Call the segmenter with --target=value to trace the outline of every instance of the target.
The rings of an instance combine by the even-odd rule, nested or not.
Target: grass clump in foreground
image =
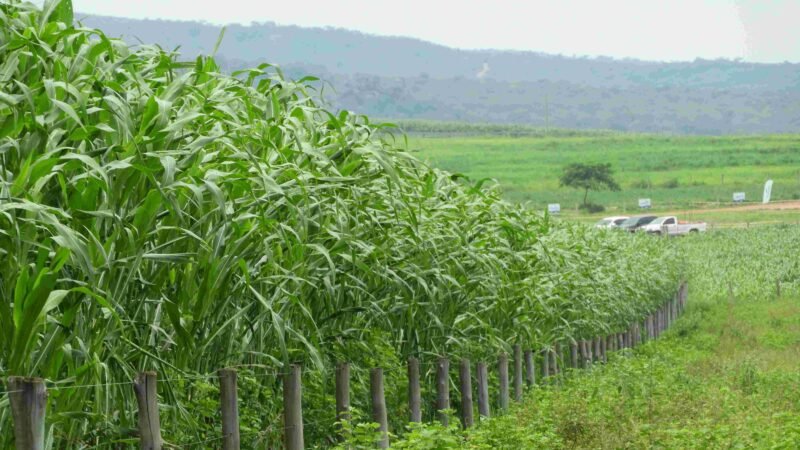
[[[681,240],[683,258],[691,268],[689,303],[686,312],[660,340],[642,346],[625,356],[615,354],[608,365],[566,376],[561,386],[538,387],[528,393],[522,403],[514,406],[508,416],[493,418],[466,434],[454,428],[447,432],[435,425],[412,435],[397,448],[475,448],[698,449],[796,449],[800,444],[800,297],[796,259],[800,244],[800,230],[796,227],[773,227],[757,229],[716,232]],[[776,279],[782,280],[781,297],[776,298]]]

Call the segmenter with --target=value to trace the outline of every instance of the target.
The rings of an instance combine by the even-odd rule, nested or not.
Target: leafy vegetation
[[[443,430],[437,424],[409,434],[403,448],[423,448],[432,441],[430,429],[440,444],[426,448],[553,448],[594,449],[645,448],[720,449],[743,448],[795,449],[800,441],[800,362],[796,356],[800,348],[800,270],[795,256],[800,249],[800,228],[783,226],[744,230],[729,230],[682,238],[679,243],[681,257],[689,266],[689,299],[686,312],[660,340],[645,344],[626,355],[613,355],[608,365],[568,376],[560,386],[537,387],[507,416],[487,420],[474,431]],[[781,281],[781,297],[777,295],[777,280]]]
[[[602,206],[588,203],[588,195],[590,190],[605,190],[618,191],[621,189],[618,183],[614,180],[611,166],[609,163],[601,164],[592,164],[572,163],[565,167],[559,181],[561,186],[565,186],[579,189],[584,191],[583,201],[581,206],[591,212],[595,209],[603,210]]]
[[[491,358],[514,343],[537,349],[562,341],[622,329],[673,293],[679,274],[674,264],[649,265],[651,260],[675,261],[673,248],[663,240],[617,235],[561,222],[504,201],[496,191],[423,164],[404,150],[403,143],[363,116],[325,111],[304,80],[290,81],[267,64],[229,76],[208,56],[182,62],[176,55],[148,45],[133,48],[96,30],[72,26],[68,2],[47,1],[41,11],[30,3],[0,3],[0,375],[44,376],[49,382],[48,434],[54,448],[100,447],[135,443],[135,403],[129,382],[140,369],[159,371],[163,434],[168,442],[180,446],[219,438],[214,372],[225,366],[241,369],[240,392],[244,447],[274,446],[281,440],[280,373],[289,362],[304,364],[304,405],[308,442],[326,446],[334,434],[331,366],[341,359],[354,363],[353,407],[366,411],[366,369],[377,366],[387,368],[387,399],[396,431],[405,420],[402,362],[410,354],[429,362],[437,354]],[[12,429],[6,395],[0,398],[0,429]],[[0,447],[10,447],[10,433],[0,433]]]

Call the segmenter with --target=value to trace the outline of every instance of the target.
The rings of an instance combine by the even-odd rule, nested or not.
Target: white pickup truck
[[[690,222],[678,221],[676,216],[665,216],[657,218],[648,224],[642,227],[643,231],[654,234],[679,235],[695,232],[705,232],[707,228],[707,224],[704,222]]]

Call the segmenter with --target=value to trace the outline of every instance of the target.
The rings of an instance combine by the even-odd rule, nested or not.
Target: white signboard
[[[736,202],[744,202],[745,200],[745,193],[743,192],[737,192],[733,193],[733,201]]]
[[[560,212],[560,204],[556,203],[554,204],[548,204],[548,211],[549,213],[553,213],[555,214]]]
[[[763,194],[762,203],[766,204],[769,203],[771,195],[771,191],[773,183],[773,181],[772,180],[768,180],[765,184]]]
[[[644,208],[649,209],[651,206],[651,199],[647,198],[642,198],[638,200],[638,204],[640,208]]]

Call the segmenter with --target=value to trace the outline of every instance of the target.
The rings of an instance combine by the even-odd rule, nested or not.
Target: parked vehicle
[[[616,228],[622,223],[630,217],[626,216],[613,216],[611,217],[603,218],[595,224],[595,227],[600,228]]]
[[[648,224],[657,218],[657,216],[639,216],[627,219],[619,225],[619,228],[630,232],[634,232],[644,226]]]
[[[678,221],[677,216],[665,216],[663,217],[659,217],[643,227],[642,228],[645,232],[655,234],[680,235],[695,232],[705,232],[707,228],[707,224],[704,222],[694,222]]]

